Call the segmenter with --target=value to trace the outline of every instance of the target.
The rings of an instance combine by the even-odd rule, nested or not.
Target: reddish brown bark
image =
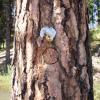
[[[90,74],[90,71],[86,71],[93,68],[90,66],[91,62],[86,58],[90,57],[90,53],[88,45],[85,45],[89,42],[87,37],[88,33],[88,26],[87,28],[88,21],[87,8],[87,4],[86,0],[75,0],[77,1],[67,0],[17,0],[17,12],[15,28],[15,44],[14,65],[13,82],[12,89],[13,87],[12,98],[14,100],[88,100],[93,100],[92,87],[91,88],[92,84],[90,86],[90,82],[92,79],[92,74]],[[57,33],[55,39],[51,42],[44,38],[41,41],[39,35],[41,28],[46,27],[44,26],[53,27],[56,31]],[[88,99],[89,95],[92,97]]]

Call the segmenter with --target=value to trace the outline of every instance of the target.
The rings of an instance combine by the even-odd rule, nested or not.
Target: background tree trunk
[[[6,29],[5,33],[6,31],[5,37],[6,35],[6,63],[5,70],[6,74],[8,71],[8,67],[7,67],[9,63],[10,65],[10,2],[7,3],[9,4],[5,4],[4,9],[5,7],[5,13],[6,23],[6,27],[5,31]]]
[[[98,15],[97,13],[98,19],[98,25],[100,25],[100,0],[97,0],[96,5],[97,3],[97,9]]]
[[[93,87],[92,71],[91,60],[88,42],[88,20],[87,1],[85,0],[17,0],[17,9],[16,14],[17,12],[15,27],[15,35],[14,56],[13,63],[14,67],[13,72],[13,82],[12,86],[13,90],[12,95],[12,100],[88,100],[93,100],[93,92],[92,85]],[[43,26],[47,26],[55,28],[56,32],[57,32],[56,37],[52,42],[48,42],[45,38],[41,43],[40,48],[37,43],[37,42],[39,38],[39,34],[42,27],[45,27]]]

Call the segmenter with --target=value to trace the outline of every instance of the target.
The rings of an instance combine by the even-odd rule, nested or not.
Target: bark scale
[[[17,0],[17,9],[16,14],[17,12],[15,27],[15,38],[14,55],[13,64],[14,64],[12,88],[13,88],[12,96],[12,100],[88,100],[93,100],[92,79],[92,68],[90,59],[90,55],[89,46],[87,45],[88,41],[88,26],[87,1],[85,0],[78,0],[74,1],[70,0]],[[55,39],[51,42],[47,40],[44,38],[42,41],[40,46],[38,46],[39,33],[42,27],[46,27],[45,26],[51,27],[55,28],[55,29],[57,33]]]

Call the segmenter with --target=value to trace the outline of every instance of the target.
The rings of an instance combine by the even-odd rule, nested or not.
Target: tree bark
[[[15,37],[14,48],[13,69],[12,100],[93,100],[93,85],[92,70],[91,59],[88,42],[88,20],[87,1],[85,0],[17,0],[16,5],[17,5],[17,9],[16,14],[17,12],[15,27]],[[44,26],[52,27],[56,30],[57,34],[53,41],[48,41],[47,39],[43,38],[42,42],[38,46],[38,41],[40,37],[40,32],[41,28],[46,27]]]

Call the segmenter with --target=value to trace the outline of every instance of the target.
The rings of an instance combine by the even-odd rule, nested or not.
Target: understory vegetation
[[[100,46],[100,26],[99,26],[95,29],[90,30],[90,35],[91,47],[92,57],[92,61],[94,72],[94,78],[93,76],[94,80],[94,100],[100,100],[100,56],[98,56],[98,54],[100,51],[99,52]]]
[[[11,90],[11,70],[10,68],[7,74],[1,74],[0,72],[0,91],[5,91],[6,92]]]

